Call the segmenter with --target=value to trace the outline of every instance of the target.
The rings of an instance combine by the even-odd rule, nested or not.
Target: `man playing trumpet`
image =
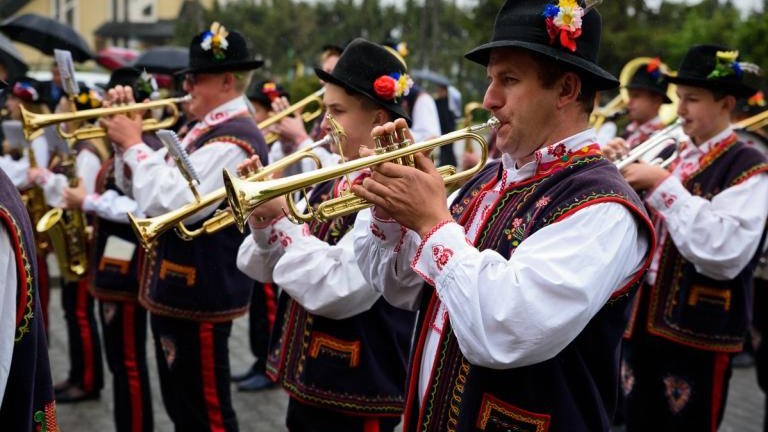
[[[249,220],[252,232],[241,245],[238,257],[238,268],[261,282],[276,282],[282,289],[266,369],[290,394],[286,424],[290,431],[392,431],[399,422],[403,409],[406,360],[414,319],[413,313],[392,307],[365,281],[356,264],[349,232],[353,225],[356,215],[334,218],[327,222],[295,225],[284,216],[285,198],[277,198],[257,208]],[[357,159],[359,146],[372,147],[371,128],[394,119],[406,117],[398,101],[407,91],[409,83],[404,63],[382,47],[362,39],[356,39],[348,45],[331,73],[316,69],[317,76],[327,83],[323,101],[327,111],[342,127],[346,136],[338,150],[346,159]],[[355,172],[348,177],[327,181],[314,187],[308,201],[313,206],[348,191],[351,184],[358,184],[367,176],[367,172]],[[332,121],[326,118],[322,125],[328,132]],[[392,75],[401,78],[399,84]]]
[[[626,309],[646,266],[653,241],[652,227],[637,196],[601,153],[588,120],[596,91],[617,87],[618,81],[595,63],[602,28],[599,13],[583,4],[564,0],[557,4],[540,0],[507,1],[498,13],[492,41],[469,52],[465,57],[486,67],[489,81],[483,105],[498,119],[497,145],[504,155],[468,182],[447,207],[443,180],[425,155],[416,155],[416,168],[387,163],[375,168],[373,175],[352,191],[374,204],[372,222],[355,224],[355,248],[359,266],[368,281],[393,305],[421,312],[411,365],[404,430],[443,431],[450,427],[460,431],[497,428],[506,430],[609,431],[618,387],[619,354]],[[399,121],[374,130],[375,135],[389,134],[404,124]],[[574,30],[564,23],[579,23]]]
[[[247,311],[253,283],[237,269],[232,259],[243,237],[232,227],[187,243],[173,235],[164,236],[145,257],[139,300],[150,312],[163,400],[170,418],[179,430],[237,430],[237,421],[231,404],[228,341],[233,319]],[[243,95],[250,78],[250,70],[258,68],[263,62],[252,59],[242,35],[214,23],[210,30],[194,37],[190,45],[190,66],[178,73],[185,73],[184,87],[191,97],[188,110],[200,120],[186,135],[181,144],[190,153],[189,161],[200,177],[199,193],[205,194],[223,186],[222,173],[224,168],[234,169],[243,158],[256,154],[267,161],[267,148],[247,108]],[[118,150],[116,156],[116,178],[122,190],[130,191],[142,212],[149,216],[164,214],[193,201],[193,195],[176,166],[166,159],[167,150],[154,151],[141,141],[141,119],[118,115],[103,121]],[[117,87],[109,91],[109,101],[113,104],[134,102],[130,89]],[[184,221],[193,224],[209,216],[213,209],[208,209]]]

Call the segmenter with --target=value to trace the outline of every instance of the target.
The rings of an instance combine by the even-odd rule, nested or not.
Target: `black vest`
[[[712,279],[697,272],[693,264],[683,258],[672,240],[666,237],[655,283],[650,289],[644,288],[635,305],[628,335],[632,333],[637,311],[642,310],[640,322],[644,323],[641,327],[650,334],[684,345],[700,349],[723,352],[741,352],[744,336],[751,317],[752,276],[761,252],[760,247],[749,263],[734,279],[725,281]],[[764,155],[758,150],[739,142],[733,134],[729,141],[711,152],[698,170],[682,183],[693,195],[702,197],[708,200],[724,190],[740,183],[755,175],[768,171],[768,164]]]
[[[573,341],[552,359],[529,366],[498,370],[473,365],[463,356],[448,319],[437,347],[438,362],[423,401],[419,407],[418,378],[429,323],[437,309],[437,298],[432,287],[424,285],[430,294],[421,310],[419,336],[411,366],[405,425],[407,431],[447,431],[499,430],[592,432],[609,430],[615,408],[618,386],[621,337],[628,318],[628,305],[650,260],[650,253],[641,272],[636,273],[628,286],[618,287],[611,298]],[[492,249],[508,259],[517,247],[531,234],[581,208],[603,202],[615,202],[624,205],[635,215],[641,229],[653,239],[653,228],[643,209],[642,203],[613,165],[595,150],[582,150],[567,156],[564,166],[508,187],[478,233],[475,244],[479,250]],[[451,209],[454,219],[467,227],[484,189],[494,186],[501,174],[501,165],[497,162],[489,165],[462,188]]]
[[[161,315],[198,321],[215,322],[229,321],[247,312],[254,282],[236,268],[236,255],[244,236],[234,225],[211,235],[203,235],[191,241],[185,241],[172,233],[162,236],[153,250],[146,253],[142,272],[139,300],[150,312]],[[191,153],[210,142],[223,141],[239,146],[248,157],[256,153],[262,161],[268,161],[267,146],[252,117],[236,117],[213,127],[198,138],[187,150]],[[189,227],[195,229],[202,225],[201,221]]]
[[[285,388],[291,396],[305,403],[352,415],[381,416],[399,416],[403,413],[407,361],[415,313],[395,308],[381,298],[367,311],[346,319],[336,320],[310,314],[284,292],[280,296],[268,358],[267,372]],[[322,223],[312,223],[310,228],[313,235],[334,246],[353,226],[356,214]],[[315,206],[331,196],[335,181],[329,181],[317,186],[311,194],[310,203]]]
[[[13,431],[58,430],[56,419],[54,396],[44,327],[37,289],[37,263],[35,258],[34,237],[30,221],[17,190],[5,174],[0,171],[0,221],[4,226],[12,244],[16,265],[16,313],[13,354],[7,383],[0,410],[0,424],[3,430]]]

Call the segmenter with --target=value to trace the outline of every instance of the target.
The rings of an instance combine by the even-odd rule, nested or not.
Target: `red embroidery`
[[[522,223],[522,218],[514,218],[512,224],[512,229],[515,229],[519,227]]]
[[[371,223],[370,228],[373,235],[383,241],[386,240],[386,237],[380,228],[375,223]]]
[[[547,153],[552,156],[559,158],[564,155],[566,154],[566,146],[562,143],[555,146],[549,146],[547,149]]]
[[[437,265],[438,270],[442,270],[448,262],[454,253],[452,250],[441,245],[435,245],[432,249],[432,254],[435,261]]]
[[[307,237],[311,236],[311,232],[308,224],[304,224],[302,227],[302,235],[306,237]]]
[[[211,121],[216,121],[221,119],[227,116],[227,113],[222,111],[218,112],[216,112],[211,114],[211,118],[210,116]]]
[[[280,239],[280,241],[283,247],[286,247],[292,243],[292,238],[284,233],[285,232],[280,231],[278,234]]]
[[[399,253],[404,243],[407,230],[405,227],[401,226],[400,229],[400,237],[397,245],[394,249],[394,253]]]
[[[270,235],[268,239],[268,245],[271,245],[275,243],[278,239],[278,233],[273,229],[270,233]]]
[[[541,198],[535,203],[536,208],[540,208],[547,205],[550,201],[550,197],[546,196],[545,196]]]
[[[661,192],[661,198],[666,208],[667,207],[668,208],[672,206],[676,200],[677,199],[676,195],[672,194],[668,194],[665,192]]]
[[[137,158],[137,162],[141,162],[148,158],[148,154],[140,150],[137,153],[136,160]]]

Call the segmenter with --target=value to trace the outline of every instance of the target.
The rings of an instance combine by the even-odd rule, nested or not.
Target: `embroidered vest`
[[[404,431],[474,431],[478,430],[553,431],[607,431],[610,427],[617,399],[621,337],[628,318],[628,305],[650,260],[650,253],[641,271],[637,272],[626,286],[618,287],[611,298],[572,342],[553,358],[530,366],[498,370],[472,365],[462,354],[449,320],[445,321],[443,333],[438,344],[433,373],[423,399],[419,405],[418,378],[426,336],[438,305],[434,289],[425,285],[425,290],[432,293],[421,309],[419,334],[411,365]],[[527,237],[545,226],[557,222],[577,210],[596,203],[613,202],[624,205],[636,218],[641,229],[653,239],[653,228],[645,213],[641,202],[611,163],[605,160],[599,152],[582,149],[546,173],[510,186],[501,193],[499,200],[478,231],[475,245],[480,250],[492,249],[508,259]],[[483,191],[493,186],[501,175],[500,163],[490,165],[463,187],[451,208],[454,219],[466,227],[470,224]]]
[[[310,314],[284,292],[279,297],[278,311],[268,357],[267,372],[285,388],[291,396],[304,403],[352,415],[381,416],[400,416],[403,412],[407,360],[415,313],[395,308],[381,298],[367,311],[346,319],[336,320]],[[313,235],[334,246],[353,226],[356,214],[322,223],[312,223],[310,229]],[[330,198],[335,181],[329,181],[317,186],[310,195],[310,204],[315,205]]]
[[[637,303],[641,305],[643,318],[647,315],[646,331],[652,335],[659,336],[674,342],[700,349],[724,352],[741,352],[744,336],[751,316],[751,304],[752,276],[760,254],[760,248],[747,266],[734,279],[725,281],[715,280],[698,273],[693,264],[684,259],[668,235],[661,246],[663,250],[655,283],[649,290],[644,288]],[[708,200],[729,187],[734,186],[757,174],[768,171],[767,159],[757,150],[734,140],[716,150],[701,164],[700,168],[682,183],[693,195],[700,196]],[[636,304],[633,313],[633,323],[639,309]],[[630,335],[634,326],[630,325],[628,335]]]
[[[13,431],[58,431],[52,382],[44,327],[37,289],[37,263],[35,258],[34,237],[30,221],[16,189],[4,173],[0,173],[0,220],[9,236],[14,255],[17,281],[16,290],[16,312],[13,353],[5,392],[0,409],[0,424],[4,430]]]
[[[253,281],[237,269],[235,257],[244,235],[232,226],[214,234],[201,236],[191,241],[185,241],[172,233],[162,236],[154,249],[145,255],[139,298],[142,305],[155,314],[198,321],[215,322],[229,321],[247,312],[252,292]],[[238,117],[219,124],[200,136],[188,149],[191,153],[208,143],[215,141],[229,142],[241,148],[249,156],[256,154],[264,161],[268,161],[267,148],[260,132],[251,118]],[[192,230],[200,227],[203,220],[190,226]]]

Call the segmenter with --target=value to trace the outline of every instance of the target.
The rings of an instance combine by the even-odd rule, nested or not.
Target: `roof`
[[[147,39],[169,39],[173,37],[175,23],[171,20],[158,20],[157,22],[151,23],[120,22],[112,21],[104,23],[94,31],[95,35],[108,38],[113,37]]]

